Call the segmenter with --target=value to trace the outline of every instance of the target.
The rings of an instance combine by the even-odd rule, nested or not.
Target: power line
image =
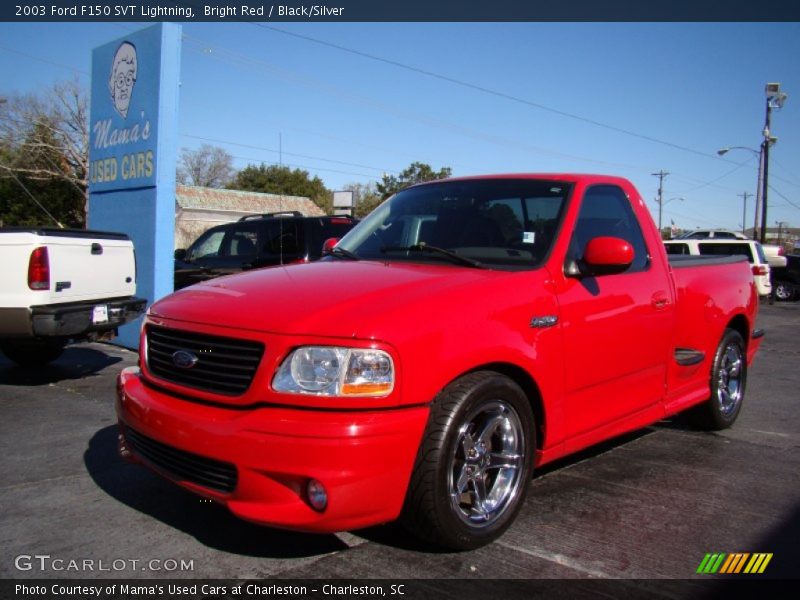
[[[269,72],[294,82],[320,90],[325,93],[359,103],[387,113],[421,123],[427,126],[441,129],[482,141],[510,148],[520,149],[524,151],[608,167],[625,168],[641,172],[650,171],[645,166],[599,160],[560,152],[534,146],[472,129],[459,125],[433,119],[427,115],[421,115],[405,110],[398,110],[372,98],[355,95],[349,90],[345,92],[331,85],[312,78],[295,74],[259,58],[244,55],[218,46],[209,41],[191,36],[183,36],[187,41],[204,45],[204,49],[195,51],[206,57],[211,56],[219,60],[238,66],[259,69],[265,69]],[[689,190],[710,186],[742,167],[741,163],[721,157],[699,153],[717,160],[737,165],[735,170],[709,182],[705,182],[686,176],[682,177],[687,181],[700,183],[696,187]],[[737,191],[736,189],[723,186],[713,186],[728,191]],[[284,30],[273,28],[280,33]],[[679,179],[681,174],[674,173]],[[301,38],[307,37],[296,34]],[[324,46],[328,42],[321,42]]]
[[[88,72],[46,59],[22,52],[4,45],[0,44],[0,49],[12,53],[40,62],[75,72],[83,75],[90,76]]]
[[[348,175],[352,175],[361,177],[365,177],[371,180],[377,180],[374,174],[369,174],[345,171],[306,165],[291,163],[284,163],[280,166],[329,172]],[[277,164],[265,160],[262,158],[238,156],[235,155],[231,157],[233,158],[246,161],[253,161],[265,164],[269,163],[272,164]]]
[[[375,170],[381,172],[388,172],[399,173],[399,171],[383,168],[375,167],[358,163],[354,163],[333,159],[329,159],[321,157],[288,152],[281,150],[277,150],[270,148],[233,142],[233,141],[205,137],[187,134],[182,134],[183,137],[204,141],[227,144],[229,145],[252,149],[262,150],[275,153],[281,153],[284,155],[326,162]]]
[[[261,23],[249,22],[248,24],[307,41],[365,58],[419,74],[527,106],[535,108],[623,134],[709,158],[719,158],[714,155],[647,135],[555,108],[477,84],[418,67],[351,48],[309,36],[289,31]]]
[[[42,211],[46,213],[56,224],[59,228],[64,229],[64,225],[59,222],[36,198],[18,177],[11,168],[0,164],[0,167],[8,171],[10,175],[16,182],[26,193]]]
[[[786,196],[776,189],[770,184],[768,186],[771,190],[777,194],[790,205],[795,208],[799,210],[800,210],[800,206],[799,206],[787,198]]]
[[[477,140],[528,152],[603,166],[622,167],[644,172],[649,168],[642,166],[594,159],[556,151],[501,137],[496,135],[465,127],[461,125],[432,118],[426,114],[421,114],[405,109],[399,109],[372,98],[355,94],[306,76],[301,76],[276,66],[261,59],[245,56],[216,46],[221,54],[227,54],[229,63],[245,66],[265,69],[271,73],[302,85],[320,90],[325,93],[367,106],[394,116],[418,122],[426,126],[444,130]],[[199,39],[186,36],[192,42],[209,43]],[[212,55],[220,60],[227,60],[223,56]],[[206,56],[210,56],[211,52],[197,52]]]

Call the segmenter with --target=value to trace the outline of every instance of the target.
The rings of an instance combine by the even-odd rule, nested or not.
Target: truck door
[[[671,344],[673,309],[672,290],[662,264],[653,264],[639,221],[625,192],[617,185],[590,186],[585,192],[570,242],[567,258],[580,264],[586,244],[595,237],[610,236],[625,239],[634,248],[634,259],[629,268],[622,273],[586,276],[565,276],[560,283],[559,298],[565,353],[565,416],[568,437],[581,435],[649,408],[656,409],[663,397],[667,362]],[[662,242],[653,239],[650,244]]]

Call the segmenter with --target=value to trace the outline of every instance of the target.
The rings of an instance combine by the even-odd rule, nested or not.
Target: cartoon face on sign
[[[122,42],[114,55],[109,82],[109,89],[116,110],[123,118],[127,118],[128,109],[137,75],[137,55],[135,46],[129,42]]]

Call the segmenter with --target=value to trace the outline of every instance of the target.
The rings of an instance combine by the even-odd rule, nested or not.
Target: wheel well
[[[745,346],[749,343],[750,337],[749,324],[745,316],[740,314],[736,316],[728,323],[727,328],[733,329],[737,331],[742,337],[745,342]]]
[[[541,393],[535,381],[527,371],[522,368],[512,364],[506,363],[491,363],[474,368],[469,372],[482,371],[492,371],[497,372],[507,377],[512,380],[521,387],[529,401],[533,412],[536,425],[536,449],[542,449],[544,445],[544,438],[546,430],[545,423],[545,415]]]

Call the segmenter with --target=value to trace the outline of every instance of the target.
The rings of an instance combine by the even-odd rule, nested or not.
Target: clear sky
[[[657,171],[664,170],[664,223],[686,228],[742,227],[742,192],[755,193],[758,161],[754,153],[736,149],[720,159],[715,151],[726,146],[759,147],[765,114],[764,84],[778,81],[790,96],[783,110],[773,112],[771,133],[779,138],[770,155],[769,226],[781,221],[800,228],[800,23],[698,24],[510,23],[257,24],[220,22],[184,24],[179,121],[181,147],[194,148],[205,142],[223,147],[234,156],[237,167],[264,162],[297,166],[319,176],[331,190],[349,183],[376,181],[384,173],[397,173],[415,160],[452,168],[454,175],[512,172],[590,172],[620,175],[633,180],[657,219]],[[77,23],[0,23],[0,96],[38,91],[76,75],[88,90],[91,50],[147,24]],[[747,225],[752,227],[754,198],[748,198]]]

